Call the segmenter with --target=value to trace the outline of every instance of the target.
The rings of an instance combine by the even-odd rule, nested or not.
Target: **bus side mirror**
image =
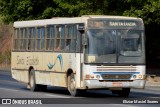
[[[77,26],[77,30],[81,33],[82,39],[82,45],[85,45],[86,47],[87,43],[87,38],[84,34],[85,30],[84,24],[78,24]]]
[[[77,30],[82,34],[83,34],[85,30],[84,25],[85,24],[81,24],[77,25]]]

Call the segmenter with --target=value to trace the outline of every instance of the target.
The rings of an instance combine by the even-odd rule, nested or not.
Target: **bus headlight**
[[[93,79],[94,79],[94,75],[89,76]]]
[[[138,77],[138,79],[142,79],[143,77],[143,75],[139,74]]]
[[[133,78],[136,79],[138,77],[135,75],[133,75]]]
[[[96,75],[96,77],[99,81],[100,78],[100,75]]]
[[[143,75],[143,79],[146,80],[147,79],[147,75]]]
[[[86,77],[84,78],[89,79],[94,79],[94,75],[86,74]]]

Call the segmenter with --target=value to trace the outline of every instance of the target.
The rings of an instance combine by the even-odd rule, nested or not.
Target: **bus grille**
[[[100,72],[105,71],[113,72],[112,71],[114,72],[115,71],[124,71],[125,73],[125,71],[129,72],[127,71],[132,72],[136,71],[136,66],[99,66],[98,68],[97,66],[97,71],[102,71]]]
[[[105,79],[109,80],[108,79],[114,80],[112,79],[116,80],[114,79],[118,80],[121,79],[119,80],[124,79],[130,79],[131,78],[131,74],[102,74],[102,78]]]

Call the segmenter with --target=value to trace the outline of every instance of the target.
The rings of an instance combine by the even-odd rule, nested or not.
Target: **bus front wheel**
[[[74,74],[72,72],[72,74],[68,76],[68,91],[70,92],[71,96],[77,96],[79,94],[79,90],[77,89],[76,88],[76,83]]]
[[[114,94],[117,94],[121,97],[128,97],[130,93],[130,88],[122,88],[122,90],[112,90],[113,95]]]

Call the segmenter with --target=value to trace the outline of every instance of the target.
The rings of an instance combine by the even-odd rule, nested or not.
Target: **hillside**
[[[10,55],[11,49],[12,33],[13,29],[12,31],[12,26],[10,25],[5,25],[0,22],[0,67],[3,68],[1,67],[6,67],[10,66],[10,62],[11,54]]]

